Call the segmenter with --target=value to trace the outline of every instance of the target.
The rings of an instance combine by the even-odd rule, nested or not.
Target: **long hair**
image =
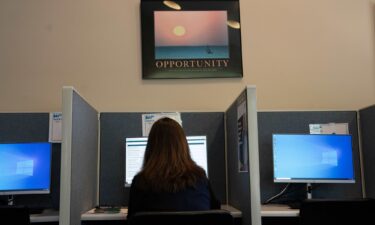
[[[157,192],[177,192],[187,187],[194,186],[198,180],[206,176],[205,171],[194,162],[191,158],[189,148],[183,128],[174,120],[169,118],[162,118],[154,123],[150,131],[146,148],[142,170],[139,174],[140,180],[139,184],[141,188]]]

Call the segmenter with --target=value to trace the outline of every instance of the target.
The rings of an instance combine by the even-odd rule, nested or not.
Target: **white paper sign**
[[[62,141],[62,112],[52,112],[51,114],[50,112],[49,129],[49,142],[54,143],[61,143]]]
[[[310,130],[310,134],[349,134],[349,132],[348,123],[330,123],[326,124],[310,124],[309,126]]]
[[[169,112],[167,113],[157,113],[143,114],[142,117],[142,135],[146,137],[149,133],[152,126],[154,122],[161,118],[166,117],[173,119],[179,123],[182,127],[182,122],[180,113],[176,112]]]

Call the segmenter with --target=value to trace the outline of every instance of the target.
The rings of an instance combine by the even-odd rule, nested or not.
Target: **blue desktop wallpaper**
[[[18,191],[41,190],[50,189],[51,145],[50,143],[16,143],[14,144],[0,144],[0,191]]]
[[[284,134],[277,135],[273,135],[273,145],[274,179],[289,179],[334,180],[349,180],[354,179],[352,152],[352,141],[350,135],[292,135]]]

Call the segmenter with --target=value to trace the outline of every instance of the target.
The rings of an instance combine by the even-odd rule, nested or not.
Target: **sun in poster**
[[[225,11],[154,11],[155,43],[155,59],[224,59],[229,58],[227,12]]]
[[[176,36],[181,36],[185,35],[186,31],[186,30],[183,26],[177,25],[179,26],[174,27],[173,32]]]

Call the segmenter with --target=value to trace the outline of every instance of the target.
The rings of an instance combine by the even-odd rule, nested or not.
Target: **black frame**
[[[243,78],[241,41],[240,18],[240,13],[239,1],[227,0],[205,0],[199,1],[195,0],[173,1],[182,7],[178,10],[170,8],[163,3],[165,1],[153,0],[141,0],[141,20],[142,42],[142,79],[169,79],[204,78]],[[170,58],[156,59],[155,42],[154,11],[174,11],[178,12],[197,11],[226,11],[227,18],[228,34],[228,45],[224,46],[226,49],[226,56],[221,56],[221,58],[215,58],[216,55],[211,55],[210,58],[203,58],[192,56],[194,58]],[[236,28],[230,26],[228,21],[234,21],[239,26]],[[207,45],[207,54],[211,54],[211,51]]]

